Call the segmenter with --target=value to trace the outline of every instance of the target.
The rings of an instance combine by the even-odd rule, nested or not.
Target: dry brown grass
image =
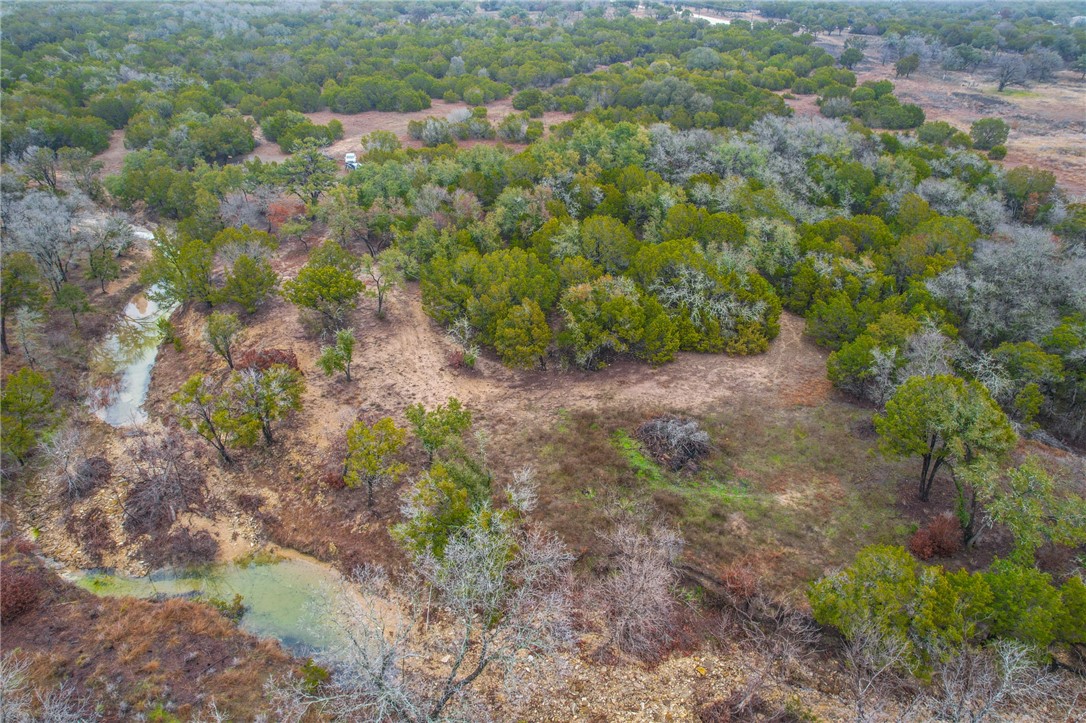
[[[171,702],[183,720],[211,697],[236,720],[244,720],[262,706],[262,683],[268,675],[286,673],[295,662],[274,643],[262,642],[240,631],[207,604],[175,599],[160,603],[128,598],[98,598],[63,581],[41,563],[39,550],[25,541],[8,537],[2,542],[4,599],[10,596],[8,585],[19,582],[11,571],[18,571],[37,580],[36,596],[18,618],[4,617],[0,648],[5,656],[14,652],[29,663],[30,683],[47,690],[65,680],[74,685],[80,695],[102,705],[104,721],[128,720],[160,703]]]

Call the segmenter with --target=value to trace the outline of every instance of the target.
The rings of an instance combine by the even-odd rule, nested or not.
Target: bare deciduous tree
[[[1015,225],[1004,225],[997,229],[997,240],[979,242],[974,256],[967,265],[954,268],[931,280],[927,285],[962,321],[960,325],[964,340],[973,346],[994,346],[1004,340],[1041,342],[1068,314],[1086,312],[1086,298],[1081,280],[1086,274],[1086,256],[1064,247],[1048,230]]]
[[[956,723],[978,723],[990,717],[1004,704],[1043,696],[1055,684],[1055,679],[1037,665],[1034,651],[1024,644],[1011,640],[999,640],[981,649],[966,645],[954,654],[946,656],[936,664],[932,678],[932,688],[927,702],[936,717]]]
[[[945,335],[934,323],[926,322],[916,333],[909,337],[905,350],[906,366],[901,376],[902,380],[912,376],[931,376],[952,373],[952,362],[961,349],[961,345],[955,342]]]
[[[74,687],[68,682],[61,683],[58,687],[46,690],[34,686],[27,678],[29,664],[27,660],[8,655],[0,661],[0,719],[8,723],[91,723],[100,719],[99,715],[90,708],[86,700],[79,697]]]
[[[180,433],[166,434],[145,433],[137,439],[130,451],[131,481],[124,504],[124,527],[131,534],[153,533],[172,524],[179,514],[202,506],[206,501],[206,486],[203,474],[190,460],[184,445],[180,440]]]
[[[1019,54],[1011,53],[1000,53],[993,59],[993,78],[997,83],[997,91],[1002,92],[1007,86],[1018,85],[1026,85],[1028,70],[1026,63]]]
[[[41,312],[33,309],[20,308],[16,310],[14,314],[16,342],[23,352],[28,365],[32,369],[36,369],[39,361],[48,351],[41,330],[43,319]]]
[[[885,705],[890,699],[889,692],[903,683],[901,671],[906,661],[908,648],[906,641],[879,627],[872,619],[856,623],[843,650],[843,660],[848,684],[852,694],[857,723],[885,720]]]
[[[57,157],[61,170],[63,170],[78,189],[94,200],[98,201],[102,200],[103,190],[101,182],[97,176],[104,166],[103,162],[95,159],[91,152],[83,148],[77,147],[73,148],[67,147],[60,149],[57,153]]]
[[[1059,53],[1052,49],[1039,44],[1031,48],[1024,58],[1027,74],[1031,78],[1043,82],[1051,81],[1055,73],[1063,69],[1064,65],[1063,60]]]
[[[279,681],[271,687],[277,713],[283,720],[299,720],[311,707],[342,720],[395,720],[415,722],[445,720],[452,714],[471,720],[483,719],[485,712],[470,694],[477,680],[486,670],[501,669],[509,692],[525,691],[520,675],[545,661],[553,662],[570,637],[569,570],[573,557],[554,535],[522,529],[498,513],[484,507],[475,514],[471,522],[452,536],[440,557],[427,553],[417,557],[406,583],[409,593],[396,612],[398,597],[380,571],[361,571],[355,576],[362,595],[345,596],[348,601],[340,616],[349,643],[328,660],[333,677],[313,691],[296,680]],[[431,614],[440,619],[439,625],[428,624]]]
[[[220,214],[225,222],[229,225],[239,229],[245,225],[256,228],[262,225],[266,231],[271,232],[273,228],[267,214],[270,206],[276,199],[279,191],[273,186],[265,184],[254,184],[241,191],[227,193],[220,202]]]
[[[811,616],[770,598],[761,589],[755,589],[754,593],[740,605],[734,607],[730,618],[742,631],[750,646],[759,653],[765,663],[749,675],[744,686],[731,704],[733,716],[743,714],[758,698],[759,691],[766,682],[775,676],[785,676],[816,650],[820,634],[818,626]]]
[[[62,492],[72,499],[80,498],[84,492],[79,471],[80,463],[84,460],[83,449],[83,434],[77,424],[70,424],[57,431],[43,446],[43,451],[49,463],[49,474],[53,481]]]
[[[676,605],[671,589],[678,579],[674,563],[684,543],[677,533],[664,526],[655,526],[648,535],[629,524],[622,524],[604,538],[616,548],[617,570],[601,583],[598,593],[610,631],[611,639],[623,651],[640,656],[653,655],[672,638],[675,621]]]
[[[55,151],[49,147],[30,146],[25,149],[19,158],[14,164],[16,170],[41,186],[47,187],[54,193],[57,189],[57,173],[59,164]]]
[[[74,258],[85,246],[83,235],[78,232],[76,224],[79,213],[86,204],[87,198],[79,192],[60,197],[48,191],[31,191],[13,205],[8,230],[12,247],[27,252],[37,261],[43,275],[49,282],[55,291],[69,279],[70,266]]]

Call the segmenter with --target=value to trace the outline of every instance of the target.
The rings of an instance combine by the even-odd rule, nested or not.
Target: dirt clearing
[[[430,109],[407,113],[376,111],[354,114],[345,114],[323,111],[305,114],[313,123],[323,125],[336,118],[343,124],[344,138],[327,147],[326,153],[339,162],[348,151],[362,155],[361,136],[380,130],[394,132],[405,146],[418,148],[422,146],[421,142],[409,139],[407,129],[410,121],[420,121],[429,117],[446,118],[456,110],[470,110],[471,106],[461,102],[450,103],[436,99]],[[260,142],[256,150],[243,159],[258,158],[264,161],[282,161],[290,155],[282,152],[277,144],[264,141],[257,128],[256,136]],[[488,120],[495,126],[508,115],[519,113],[513,108],[510,98],[487,104]],[[544,113],[542,120],[546,129],[573,118],[573,114],[552,111]],[[471,141],[460,141],[456,144],[462,148],[482,144],[497,145],[499,140],[475,140]],[[526,145],[504,144],[511,147],[524,149]]]

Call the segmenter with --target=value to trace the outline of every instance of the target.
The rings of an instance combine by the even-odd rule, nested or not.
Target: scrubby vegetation
[[[959,126],[896,94],[930,72],[981,74],[996,95],[1024,85],[1080,83],[1065,68],[1086,71],[1086,11],[1073,3],[928,5],[765,2],[753,9],[710,0],[692,8],[620,3],[486,3],[19,5],[4,9],[1,139],[2,531],[3,717],[15,720],[331,720],[564,719],[619,670],[651,675],[686,714],[706,720],[947,719],[1081,715],[1086,623],[1086,207],[1049,164],[1010,163],[1023,129],[994,113]],[[245,634],[250,600],[219,592],[188,601],[96,598],[53,573],[43,561],[145,575],[159,568],[271,564],[275,546],[298,549],[340,570],[345,607],[323,613],[343,632],[342,644],[288,652]],[[632,693],[625,689],[585,714],[609,719]],[[711,24],[690,11],[724,13],[733,22]],[[363,135],[346,133],[360,114],[372,121]]]

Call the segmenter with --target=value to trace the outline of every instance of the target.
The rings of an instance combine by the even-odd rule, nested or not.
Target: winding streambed
[[[176,306],[163,306],[140,293],[126,304],[122,320],[99,348],[95,356],[95,366],[102,374],[115,378],[115,385],[91,399],[91,408],[94,414],[111,426],[120,427],[143,423],[148,419],[143,407],[149,388],[152,369],[157,356],[161,335],[156,325],[160,319],[167,318]],[[133,237],[148,241],[154,235],[149,229],[134,227]]]
[[[65,577],[80,587],[101,596],[127,596],[143,598],[193,596],[230,603],[240,594],[245,609],[238,626],[258,637],[275,638],[296,654],[332,650],[345,642],[345,631],[338,622],[348,611],[349,600],[342,576],[337,571],[311,558],[296,553],[248,562],[215,564],[189,570],[161,570],[144,577],[133,577],[107,571],[81,570],[64,573]],[[115,380],[110,389],[90,400],[93,413],[114,428],[146,423],[148,416],[143,407],[162,336],[156,322],[170,316],[175,306],[164,306],[139,293],[125,306],[123,318],[99,349],[94,363],[101,374]],[[146,240],[153,236],[149,230],[136,227],[133,236]]]

